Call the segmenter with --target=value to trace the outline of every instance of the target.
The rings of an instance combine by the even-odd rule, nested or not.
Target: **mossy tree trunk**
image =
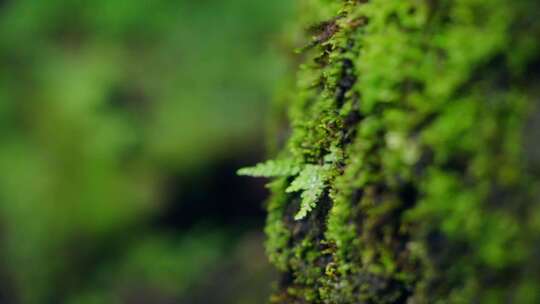
[[[302,63],[297,78],[298,85],[291,93],[287,105],[291,123],[289,140],[275,160],[243,172],[251,175],[276,177],[271,184],[272,196],[268,201],[267,248],[270,259],[282,273],[271,303],[540,303],[540,123],[539,106],[540,2],[536,0],[300,0],[301,28],[309,29],[312,40],[300,53]]]

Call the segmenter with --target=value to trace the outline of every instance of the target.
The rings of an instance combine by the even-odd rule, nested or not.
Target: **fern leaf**
[[[257,177],[279,177],[297,175],[300,171],[300,166],[296,165],[293,161],[289,159],[283,160],[270,160],[266,162],[257,164],[256,166],[252,167],[243,168],[237,171],[238,176],[239,175]]]
[[[299,220],[305,218],[308,213],[316,207],[317,202],[324,190],[328,176],[328,166],[306,165],[297,178],[295,178],[291,184],[285,191],[289,193],[292,192],[303,191],[301,195],[302,200],[300,209],[295,216],[295,220]]]

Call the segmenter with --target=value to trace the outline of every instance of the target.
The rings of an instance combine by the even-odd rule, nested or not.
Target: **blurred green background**
[[[0,303],[84,303],[264,303],[273,277],[262,250],[264,213],[260,203],[265,196],[256,180],[235,177],[236,168],[263,159],[265,116],[274,92],[284,77],[286,66],[279,50],[282,28],[292,15],[293,8],[291,0],[162,0],[146,1],[118,0],[68,1],[0,0]]]

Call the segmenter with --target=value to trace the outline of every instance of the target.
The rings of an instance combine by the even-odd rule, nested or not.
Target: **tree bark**
[[[294,163],[297,169],[281,170],[270,186],[272,195],[268,202],[267,251],[270,259],[282,274],[271,303],[540,303],[540,111],[540,67],[540,2],[535,0],[357,0],[339,1],[301,0],[300,5],[300,26],[310,37],[298,55],[302,63],[298,72],[297,83],[286,102],[290,121],[290,137],[276,158]]]

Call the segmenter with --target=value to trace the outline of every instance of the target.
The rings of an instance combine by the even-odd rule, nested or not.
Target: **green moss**
[[[297,171],[272,189],[267,226],[269,256],[284,276],[272,299],[273,303],[501,303],[536,303],[540,293],[531,287],[540,285],[540,266],[533,256],[539,249],[538,193],[540,178],[538,164],[526,159],[527,149],[526,124],[540,97],[536,84],[540,75],[531,65],[540,59],[539,49],[540,25],[537,16],[540,4],[532,0],[510,2],[501,0],[304,1],[300,20],[302,27],[312,29],[303,45],[296,87],[288,103],[292,132],[282,154],[305,171],[295,178]],[[295,190],[304,190],[304,200],[296,194]]]

